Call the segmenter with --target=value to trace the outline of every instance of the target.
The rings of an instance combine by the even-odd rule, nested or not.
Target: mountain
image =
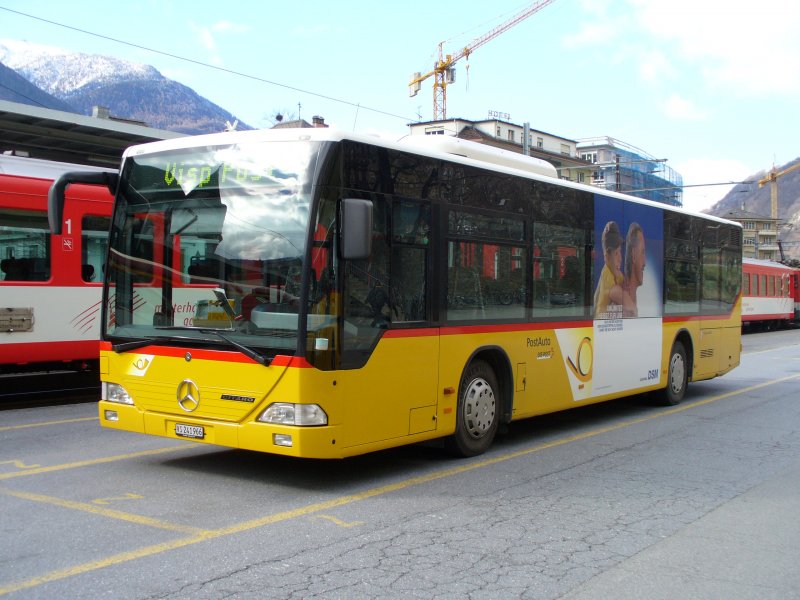
[[[155,67],[100,55],[93,55],[73,52],[58,48],[5,39],[0,41],[0,62],[45,94],[73,107],[72,111],[89,116],[96,105],[108,107],[114,117],[144,122],[151,127],[191,134],[216,132],[224,130],[227,122],[233,123],[236,119],[234,115],[199,95],[190,88],[165,77]],[[23,103],[39,105],[24,99],[31,97],[30,91],[21,90],[23,83],[11,81],[8,87]],[[252,129],[239,121],[238,129]]]
[[[787,258],[800,258],[800,168],[778,177],[778,217],[783,225],[780,231],[780,236]],[[770,183],[760,188],[757,182],[768,175],[768,171],[759,171],[746,179],[754,183],[738,184],[728,192],[729,193],[705,212],[716,216],[727,217],[730,213],[744,211],[770,217],[771,207]],[[800,157],[774,169],[779,172],[800,163]]]
[[[43,91],[13,70],[0,62],[0,99],[8,101],[26,104],[43,108],[72,112],[77,112],[74,107]]]

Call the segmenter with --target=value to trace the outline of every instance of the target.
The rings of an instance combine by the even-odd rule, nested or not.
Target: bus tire
[[[500,416],[499,389],[496,376],[492,368],[484,360],[475,360],[467,367],[462,376],[459,388],[456,427],[454,434],[445,441],[445,449],[454,456],[465,457],[475,456],[483,453],[489,448],[497,432]]]
[[[688,367],[686,351],[682,342],[676,340],[673,345],[669,356],[667,376],[667,384],[660,394],[660,400],[663,405],[672,406],[679,404],[683,399],[685,395],[688,383]]]

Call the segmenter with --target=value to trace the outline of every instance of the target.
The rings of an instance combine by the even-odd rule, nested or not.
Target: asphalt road
[[[800,330],[745,335],[743,365],[720,379],[691,385],[688,398],[676,408],[657,407],[638,397],[515,423],[486,455],[468,460],[447,459],[436,447],[414,446],[341,461],[300,461],[103,430],[98,426],[93,403],[0,411],[0,595],[12,598],[452,598],[616,598],[800,599],[800,569],[796,567],[800,528]]]

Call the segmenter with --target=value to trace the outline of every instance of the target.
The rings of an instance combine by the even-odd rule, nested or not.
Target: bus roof
[[[0,174],[43,179],[54,180],[65,172],[78,171],[116,172],[116,169],[88,166],[88,165],[68,163],[11,155],[0,154]]]
[[[559,185],[621,199],[662,209],[686,214],[741,227],[740,223],[719,217],[665,204],[558,178],[556,169],[545,161],[481,144],[448,136],[421,135],[417,136],[407,136],[398,142],[376,136],[361,134],[326,127],[322,128],[288,128],[224,132],[157,141],[129,147],[123,154],[123,161],[128,157],[164,151],[240,143],[256,143],[260,141],[270,141],[285,142],[299,140],[336,142],[348,140],[470,165],[544,181],[555,181]]]

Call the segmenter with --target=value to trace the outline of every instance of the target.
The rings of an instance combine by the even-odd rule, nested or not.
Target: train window
[[[0,214],[0,271],[2,275],[2,281],[47,281],[50,277],[50,236],[47,215],[41,212],[18,210],[9,210]]]
[[[108,239],[110,224],[110,218],[105,216],[85,215],[82,220],[81,276],[84,282],[102,281],[108,245]]]

